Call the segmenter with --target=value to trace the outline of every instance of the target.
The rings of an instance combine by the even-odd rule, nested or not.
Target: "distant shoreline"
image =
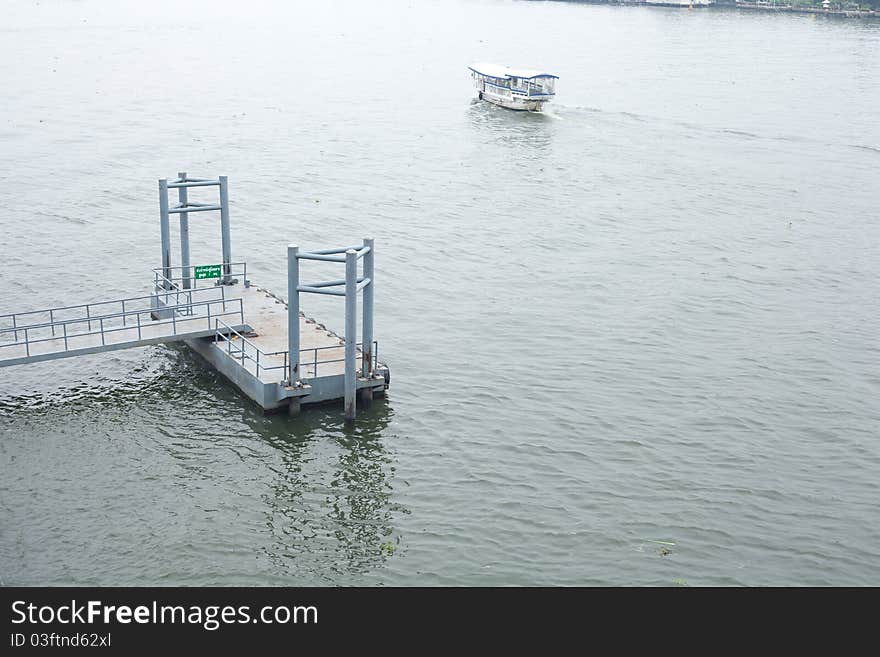
[[[710,5],[702,4],[697,0],[692,4],[686,1],[682,2],[671,1],[667,2],[651,2],[647,0],[567,0],[588,4],[602,4],[636,6],[674,7],[673,8],[710,10],[715,8],[734,9],[742,9],[750,11],[760,11],[778,13],[798,13],[851,18],[880,18],[880,9],[837,9],[808,6],[786,5],[775,5],[755,2],[717,1]]]
[[[846,9],[826,9],[819,7],[793,6],[792,5],[780,6],[775,6],[763,4],[738,2],[729,4],[717,4],[714,6],[719,6],[758,11],[802,13],[845,17],[866,18],[875,18],[880,17],[880,11],[876,10]]]

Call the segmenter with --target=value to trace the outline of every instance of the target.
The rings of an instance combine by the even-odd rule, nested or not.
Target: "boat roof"
[[[497,64],[481,62],[473,64],[468,68],[477,73],[491,77],[500,78],[512,78],[529,79],[545,77],[558,79],[558,76],[537,70],[523,69],[517,69]]]

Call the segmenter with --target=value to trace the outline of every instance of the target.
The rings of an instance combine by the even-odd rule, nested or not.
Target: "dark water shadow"
[[[273,467],[274,477],[263,499],[266,525],[272,540],[263,551],[278,575],[303,583],[334,583],[372,572],[393,556],[399,547],[400,535],[395,529],[395,517],[408,511],[392,499],[395,457],[387,443],[395,437],[388,430],[394,415],[390,402],[377,398],[369,409],[360,409],[354,428],[343,429],[341,405],[329,405],[305,410],[299,417],[271,416],[252,423],[263,439],[277,450],[278,462]]]
[[[375,571],[398,552],[400,537],[395,520],[409,511],[393,500],[395,464],[393,423],[394,409],[387,397],[377,397],[369,408],[359,408],[355,426],[345,428],[341,403],[307,407],[295,418],[282,414],[267,415],[199,357],[184,346],[165,346],[147,351],[127,375],[118,367],[111,378],[94,377],[60,389],[47,386],[44,390],[0,397],[0,430],[14,436],[24,424],[87,422],[102,430],[118,420],[146,430],[128,435],[127,439],[144,441],[184,462],[192,457],[206,472],[200,475],[213,482],[210,465],[205,467],[203,442],[233,448],[245,464],[238,486],[255,486],[261,492],[251,510],[264,517],[265,530],[254,534],[253,550],[269,559],[268,578],[314,584],[342,582]]]

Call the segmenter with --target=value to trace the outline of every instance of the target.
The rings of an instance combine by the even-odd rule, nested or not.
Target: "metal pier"
[[[0,314],[0,367],[15,365],[182,340],[266,411],[285,409],[296,415],[303,405],[344,399],[345,421],[354,422],[358,397],[367,406],[375,394],[383,394],[390,381],[389,368],[378,360],[378,344],[373,337],[374,267],[374,240],[365,238],[359,246],[303,252],[296,245],[287,248],[289,304],[265,289],[250,285],[246,262],[232,262],[227,179],[195,179],[182,172],[175,181],[159,180],[161,266],[152,271],[152,294],[24,312]],[[217,211],[220,215],[222,250],[220,264],[192,265],[189,248],[189,213]],[[300,311],[300,293],[335,295],[345,298],[345,334],[340,336]],[[345,279],[300,284],[300,260],[331,261],[345,264]],[[191,203],[187,190],[196,187],[219,187],[219,203]],[[180,216],[180,266],[172,265],[170,219],[172,213]],[[363,294],[361,343],[357,336],[357,294]],[[170,206],[169,189],[178,189],[178,205]]]
[[[0,367],[30,363],[127,348],[213,336],[217,333],[218,320],[222,321],[227,331],[251,331],[245,320],[241,298],[229,298],[208,289],[183,294],[164,291],[152,295],[0,315]]]

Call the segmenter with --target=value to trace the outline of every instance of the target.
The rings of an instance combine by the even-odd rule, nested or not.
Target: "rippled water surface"
[[[0,578],[4,584],[880,584],[880,305],[880,191],[880,21],[541,2],[454,1],[278,3],[8,1],[0,27],[0,226],[3,312],[146,293],[159,256],[156,179],[177,173],[230,177],[234,259],[246,259],[254,283],[284,293],[286,244],[327,247],[374,235],[377,245],[377,339],[394,376],[389,395],[344,431],[338,406],[309,411],[295,419],[264,416],[185,347],[160,346],[0,370]],[[466,65],[477,59],[545,68],[560,74],[557,103],[544,115],[519,114],[474,102]],[[219,254],[217,221],[193,218],[194,261],[212,262]],[[342,304],[309,296],[304,309],[341,330]]]

